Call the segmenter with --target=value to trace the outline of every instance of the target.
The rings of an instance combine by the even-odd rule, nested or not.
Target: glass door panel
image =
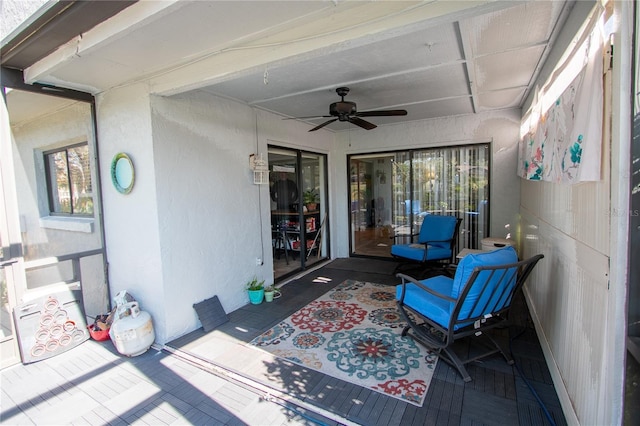
[[[19,213],[17,204],[15,174],[12,161],[13,155],[12,135],[10,129],[9,111],[3,101],[0,105],[0,128],[2,133],[0,137],[0,303],[0,368],[4,368],[19,362],[20,358],[12,312],[17,300],[16,292],[23,294],[25,286],[25,276],[22,255],[22,244],[19,223]]]
[[[401,244],[411,242],[411,236],[419,233],[424,216],[429,214],[452,215],[462,219],[457,248],[479,248],[480,240],[488,235],[489,165],[489,144],[480,144],[409,151],[349,156],[351,229],[351,254],[380,257],[390,257],[390,246],[395,243]]]
[[[488,235],[489,166],[489,144],[455,147],[417,151],[413,153],[413,184],[415,195],[421,199],[420,210],[416,215],[420,216],[416,222],[415,232],[419,232],[419,225],[426,214],[452,215],[462,219],[457,247],[475,249],[479,248],[481,239]]]
[[[301,153],[301,159],[302,183],[303,193],[302,197],[304,222],[304,248],[301,250],[304,254],[303,263],[306,268],[327,257],[327,241],[328,235],[327,231],[328,221],[327,198],[325,188],[325,183],[327,179],[326,172],[326,166],[324,160],[324,156],[310,153]]]
[[[15,327],[12,315],[13,308],[16,304],[16,298],[14,289],[16,282],[24,283],[24,273],[21,260],[12,256],[10,252],[19,245],[9,243],[8,224],[6,220],[8,207],[5,202],[4,192],[2,186],[3,180],[0,175],[0,200],[2,200],[3,209],[0,213],[0,319],[0,368],[4,368],[17,363],[21,360],[18,347],[15,337]]]
[[[402,244],[410,242],[410,237],[414,231],[413,225],[417,217],[420,207],[420,198],[415,196],[410,196],[413,192],[412,185],[412,173],[410,152],[396,153],[391,161],[392,169],[393,192],[392,231],[394,238],[392,244]]]
[[[395,180],[394,169],[395,156],[391,154],[355,156],[350,158],[350,201],[351,254],[385,257],[390,257],[390,247],[393,242],[392,237],[393,230],[398,219],[396,201],[405,196],[396,194],[398,187]]]
[[[328,257],[328,226],[327,213],[328,209],[326,185],[326,156],[317,154],[269,146],[268,159],[270,174],[271,222],[272,236],[274,277],[277,280],[290,275]]]
[[[23,362],[40,359],[65,351],[74,345],[60,345],[52,338],[46,341],[48,351],[42,352],[42,343],[33,344],[32,312],[25,307],[38,305],[44,296],[61,300],[71,295],[79,309],[60,309],[60,315],[69,315],[85,338],[89,337],[83,324],[109,311],[109,297],[101,222],[99,189],[94,188],[97,175],[93,109],[90,103],[73,98],[53,97],[44,94],[4,88],[6,110],[2,110],[3,132],[0,144],[1,177],[0,182],[0,241],[2,245],[2,312],[2,334],[0,338],[3,366],[10,362],[11,350],[20,345]],[[70,209],[62,209],[52,198],[68,205]],[[53,159],[57,169],[48,170],[47,165]],[[29,115],[30,110],[41,112],[33,116]]]
[[[270,184],[271,218],[274,277],[278,278],[300,270],[299,245],[295,247],[295,240],[299,241],[299,214],[297,210],[299,203],[300,191],[298,183],[297,151],[269,148],[268,157]]]

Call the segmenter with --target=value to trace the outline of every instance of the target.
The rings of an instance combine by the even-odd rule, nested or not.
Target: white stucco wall
[[[269,197],[267,185],[253,185],[248,155],[255,153],[266,155],[268,143],[327,154],[334,137],[330,132],[306,133],[309,127],[239,103],[199,92],[168,97],[149,96],[144,86],[112,91],[97,98],[106,228],[112,295],[122,290],[128,290],[153,317],[157,342],[164,343],[198,328],[200,324],[192,305],[217,294],[227,313],[249,303],[243,284],[254,276],[273,283]],[[134,163],[136,180],[132,192],[126,196],[118,193],[110,182],[109,170],[111,158],[121,150],[129,154]],[[256,257],[264,260],[263,265],[256,265]]]
[[[517,150],[521,113],[519,109],[508,110],[464,116],[460,116],[381,126],[372,131],[354,129],[338,133],[333,151],[336,160],[329,165],[336,182],[335,192],[336,204],[332,213],[337,249],[334,253],[338,257],[345,257],[349,255],[348,239],[349,213],[347,196],[348,186],[346,155],[351,154],[390,151],[404,149],[419,149],[427,147],[446,146],[485,142],[492,142],[492,161],[490,189],[490,236],[504,238],[511,231],[511,238],[517,238],[518,215],[520,191],[519,182],[516,178]]]
[[[244,283],[253,277],[264,278],[263,268],[256,265],[255,258],[262,256],[259,201],[259,187],[252,184],[248,158],[255,149],[255,119],[251,109],[204,94],[169,98],[153,97],[154,158],[157,178],[158,212],[165,305],[165,309],[169,318],[166,327],[167,338],[176,337],[195,329],[198,323],[192,304],[218,294],[225,311],[229,312],[247,303]]]
[[[3,23],[0,26],[0,39],[5,39],[11,32],[16,30],[35,13],[49,1],[47,0],[3,0],[0,6],[0,21]]]
[[[94,139],[90,105],[82,102],[77,102],[44,116],[33,117],[28,120],[12,125],[14,164],[23,249],[23,253],[26,261],[77,253],[102,248],[98,211],[98,205],[94,203],[95,213],[94,218],[49,217],[49,212],[43,152],[83,142],[88,142],[90,153],[94,151]],[[106,281],[103,271],[103,260],[101,254],[81,259],[82,286],[84,303],[86,314],[92,317],[105,312],[108,302]],[[25,295],[25,299],[30,299],[30,290],[72,279],[71,262],[66,261],[50,267],[27,271],[27,282],[28,290]],[[95,165],[92,164],[94,192],[98,187]],[[32,97],[32,102],[46,101],[44,94]],[[9,114],[11,115],[11,96],[17,92],[8,93]],[[18,289],[19,297],[22,293],[22,289]]]
[[[97,96],[96,102],[104,213],[105,238],[109,268],[109,278],[112,297],[122,290],[128,290],[140,303],[140,308],[151,313],[158,336],[166,334],[162,268],[160,252],[157,199],[156,194],[156,173],[153,156],[153,138],[148,90],[144,84],[114,90]],[[125,195],[117,192],[111,181],[110,168],[113,157],[120,152],[125,152],[131,157],[135,170],[135,182],[131,193]]]
[[[494,151],[492,182],[492,225],[495,235],[504,235],[504,224],[516,223],[519,191],[515,174],[519,110],[378,127],[375,132],[354,131],[335,134],[327,131],[308,132],[309,125],[283,120],[279,116],[202,92],[195,92],[169,97],[149,96],[143,85],[131,88],[115,90],[98,97],[98,115],[106,234],[112,295],[127,289],[153,317],[158,342],[164,343],[198,328],[200,324],[192,305],[217,294],[227,313],[249,303],[243,284],[254,276],[273,283],[269,197],[267,185],[254,185],[248,157],[254,153],[266,155],[268,144],[328,154],[330,230],[332,257],[348,257],[348,226],[346,153],[482,142],[492,142]],[[118,193],[110,183],[109,170],[111,158],[120,151],[127,152],[134,161],[136,181],[132,192],[126,196]],[[264,265],[256,265],[256,258],[263,258]]]
[[[166,339],[171,339],[187,333],[200,326],[193,304],[216,295],[227,313],[249,303],[244,284],[254,276],[273,283],[270,218],[268,186],[253,185],[253,174],[249,167],[249,155],[261,152],[266,159],[267,143],[277,143],[286,146],[317,150],[322,145],[326,151],[332,137],[327,133],[310,137],[305,134],[307,128],[297,123],[284,123],[278,116],[250,108],[246,105],[200,92],[170,97],[152,97],[152,111],[154,158],[157,179],[158,221],[166,316]],[[264,259],[264,265],[256,265],[256,258]]]

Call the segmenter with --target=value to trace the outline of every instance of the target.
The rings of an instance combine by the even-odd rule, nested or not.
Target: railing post
[[[80,257],[76,257],[70,260],[72,261],[73,280],[76,281],[80,283],[80,287],[82,288],[81,273],[80,261]]]

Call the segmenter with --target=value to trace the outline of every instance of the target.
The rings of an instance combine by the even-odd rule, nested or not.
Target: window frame
[[[95,213],[94,187],[93,176],[90,154],[90,147],[88,141],[84,141],[67,145],[56,148],[43,151],[42,153],[45,171],[45,178],[48,206],[48,212],[49,216],[85,218],[93,218]],[[74,148],[85,146],[89,155],[89,179],[91,179],[91,196],[94,207],[92,213],[78,213],[74,212],[73,193],[73,187],[71,177],[71,170],[69,164],[69,158],[68,151]],[[54,210],[54,191],[58,191],[53,186],[49,156],[60,152],[64,152],[66,157],[67,178],[69,186],[69,192],[71,213],[59,212]]]

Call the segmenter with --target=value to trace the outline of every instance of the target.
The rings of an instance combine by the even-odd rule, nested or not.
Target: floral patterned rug
[[[351,280],[347,280],[250,342],[254,345],[274,355],[342,380],[353,383],[418,406],[422,407],[438,357],[409,337],[402,337],[401,332],[405,324],[397,309],[395,302],[395,288],[391,286]]]

